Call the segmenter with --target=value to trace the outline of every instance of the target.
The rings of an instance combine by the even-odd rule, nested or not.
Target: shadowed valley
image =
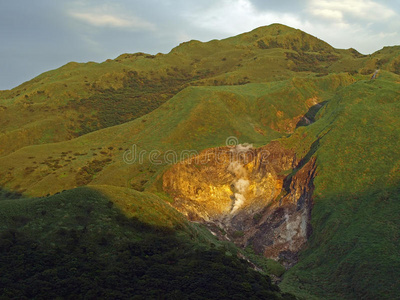
[[[192,41],[179,45],[167,54],[125,54],[102,63],[70,64],[43,74],[9,91],[0,91],[0,212],[0,248],[5,270],[10,268],[9,262],[27,265],[29,270],[18,284],[18,269],[1,278],[0,292],[9,297],[120,297],[166,297],[182,299],[217,299],[231,296],[279,299],[394,299],[400,287],[399,222],[400,156],[398,141],[400,137],[400,46],[386,47],[370,55],[363,55],[352,49],[336,49],[305,32],[274,23],[231,38],[206,42]],[[95,273],[98,278],[94,287],[88,281]],[[61,262],[52,267],[43,257]],[[66,286],[59,296],[52,292],[61,286]],[[77,281],[84,282],[74,291],[69,290]],[[99,275],[95,265],[101,265],[103,270]],[[238,284],[227,283],[233,276]],[[370,78],[379,69],[377,79]]]

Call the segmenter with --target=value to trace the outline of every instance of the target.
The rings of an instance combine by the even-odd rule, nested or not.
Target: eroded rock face
[[[277,142],[272,142],[266,146],[255,149],[249,145],[239,145],[205,150],[197,156],[175,165],[164,174],[163,181],[164,190],[174,197],[173,206],[183,213],[191,220],[201,221],[217,225],[227,233],[225,237],[244,247],[251,245],[257,253],[262,253],[266,256],[280,261],[289,266],[295,263],[297,253],[305,243],[310,233],[310,227],[309,223],[312,206],[313,179],[315,175],[315,162],[313,158],[306,163],[297,159],[294,152],[284,148]]]

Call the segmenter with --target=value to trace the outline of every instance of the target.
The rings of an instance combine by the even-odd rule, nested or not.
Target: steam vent
[[[164,190],[174,196],[173,206],[193,221],[204,222],[217,228],[214,233],[225,239],[233,240],[237,244],[241,246],[252,246],[257,253],[263,253],[266,257],[282,261],[288,268],[297,262],[297,254],[304,244],[311,232],[311,227],[309,223],[312,204],[313,181],[315,174],[315,159],[306,162],[297,160],[294,152],[285,149],[277,142],[272,142],[266,146],[256,149],[249,145],[239,145],[205,150],[198,155],[174,166],[165,173],[163,182]]]

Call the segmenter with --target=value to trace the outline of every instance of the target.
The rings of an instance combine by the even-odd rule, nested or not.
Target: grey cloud
[[[307,4],[307,1],[289,0],[281,0],[277,1],[271,0],[251,0],[250,2],[258,9],[265,11],[271,11],[283,13],[286,13],[301,14],[302,12],[305,8]]]
[[[277,1],[265,0],[147,0],[77,0],[73,1],[61,0],[36,0],[32,2],[21,0],[0,1],[0,89],[11,88],[43,72],[60,66],[70,61],[103,61],[109,58],[113,58],[123,53],[145,52],[153,54],[160,52],[166,53],[183,41],[193,39],[204,41],[223,38],[253,29],[246,21],[258,20],[255,26],[267,25],[272,22],[280,21],[313,34],[337,47],[353,47],[364,53],[379,49],[383,46],[398,43],[399,38],[398,29],[400,25],[397,17],[390,20],[376,21],[363,20],[351,14],[344,14],[344,21],[351,26],[340,28],[331,20],[314,17],[308,9],[313,0],[302,1],[286,0]],[[84,14],[116,16],[116,19],[92,20],[92,24],[72,17],[71,12]],[[399,1],[374,1],[399,13],[400,5]],[[252,9],[241,12],[234,3],[252,3]],[[218,15],[212,13],[215,8],[219,8]],[[233,15],[229,13],[235,6],[236,10]],[[115,22],[119,18],[126,21],[121,23]],[[215,17],[221,18],[213,23]],[[203,23],[211,20],[211,24]]]
[[[9,89],[44,72],[57,67],[71,60],[80,58],[87,60],[90,55],[85,55],[85,51],[74,34],[70,32],[66,26],[65,20],[61,7],[53,1],[40,0],[35,2],[35,5],[27,5],[25,1],[16,0],[1,4],[0,13],[0,24],[2,40],[0,47],[0,89]]]

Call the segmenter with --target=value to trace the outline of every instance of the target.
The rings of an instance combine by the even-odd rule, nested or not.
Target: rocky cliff
[[[289,268],[297,261],[297,254],[307,240],[311,230],[309,223],[312,206],[313,179],[315,175],[315,160],[311,159],[307,161],[300,160],[292,150],[286,149],[278,142],[273,142],[265,146],[257,149],[247,144],[205,150],[198,155],[173,166],[164,174],[163,181],[164,190],[174,197],[173,206],[187,216],[189,220],[205,222],[213,228],[214,233],[223,238],[232,240],[237,244],[244,247],[251,246],[258,253],[262,253],[267,257],[280,261]]]

